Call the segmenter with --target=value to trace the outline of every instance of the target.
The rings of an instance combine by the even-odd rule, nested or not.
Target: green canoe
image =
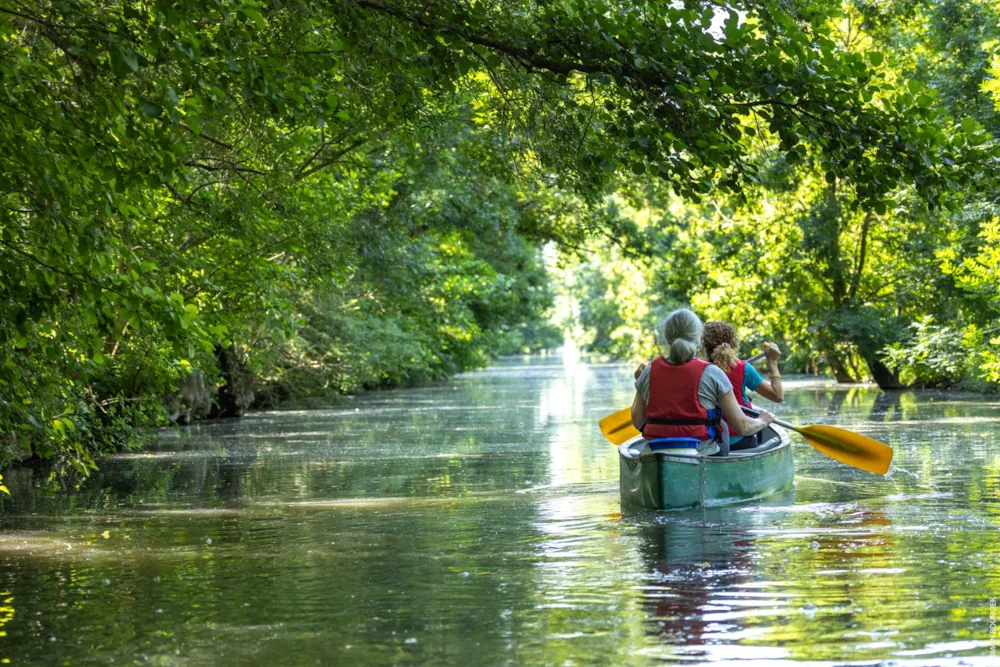
[[[644,439],[636,438],[619,446],[621,500],[625,503],[651,509],[676,509],[703,506],[707,507],[756,500],[791,487],[793,482],[794,466],[789,437],[785,429],[772,425],[762,432],[762,444],[754,448],[732,452],[727,456],[682,455],[679,450],[652,452]]]

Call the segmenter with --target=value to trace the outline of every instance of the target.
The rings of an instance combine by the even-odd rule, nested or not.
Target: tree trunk
[[[873,354],[868,354],[863,351],[861,353],[872,374],[873,378],[881,389],[886,390],[906,388],[900,381],[897,373],[890,369]]]
[[[253,402],[254,396],[252,388],[254,378],[234,346],[225,349],[218,345],[215,351],[223,381],[216,398],[216,405],[209,415],[211,419],[238,417],[243,415]]]
[[[857,379],[856,381],[865,381],[866,376],[859,364],[861,360],[859,355],[852,351],[847,357],[846,364],[850,371],[851,376]]]
[[[825,352],[826,359],[838,383],[854,383],[858,381],[851,373],[843,362],[835,353],[829,352]]]

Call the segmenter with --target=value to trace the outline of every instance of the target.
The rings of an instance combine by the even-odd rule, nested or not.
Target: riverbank
[[[268,330],[266,339],[253,344],[206,344],[185,349],[183,359],[168,341],[135,339],[136,348],[114,345],[115,354],[94,353],[91,357],[48,340],[36,344],[31,337],[24,338],[6,362],[13,371],[0,385],[0,470],[13,462],[40,459],[55,460],[60,468],[83,475],[96,468],[96,460],[120,451],[141,447],[151,430],[173,423],[185,424],[204,419],[240,417],[249,409],[270,408],[293,401],[314,406],[337,403],[339,397],[377,388],[417,385],[488,365],[498,351],[552,347],[559,331],[542,320],[546,300],[544,290],[506,314],[492,311],[487,318],[500,330],[487,332],[459,300],[450,306],[469,315],[460,327],[443,327],[437,305],[410,302],[397,320],[384,311],[381,318],[368,318],[363,311],[331,314],[313,309],[288,332]],[[161,347],[158,354],[145,349],[147,342]],[[530,273],[517,279],[532,281]]]
[[[194,372],[181,382],[177,390],[166,399],[157,399],[130,417],[122,417],[101,427],[117,431],[110,445],[90,451],[67,447],[73,441],[67,437],[76,431],[71,419],[61,418],[63,426],[59,433],[67,450],[51,445],[43,457],[17,441],[9,440],[0,460],[5,461],[0,470],[9,470],[11,465],[29,463],[49,469],[57,476],[71,475],[79,479],[97,468],[100,460],[125,452],[141,452],[164,433],[179,427],[221,419],[231,419],[258,412],[284,411],[289,412],[336,409],[354,404],[358,398],[371,393],[449,381],[454,372],[440,378],[433,372],[426,376],[419,374],[368,385],[360,381],[341,380],[340,391],[329,383],[321,386],[315,378],[323,376],[312,370],[312,383],[307,389],[288,381],[286,376],[274,371],[263,377],[254,372],[247,356],[217,349],[215,357],[218,366],[210,373]],[[550,350],[527,354],[503,354],[493,361],[501,367],[531,366],[550,361],[606,365],[620,364],[611,355],[604,353],[581,353],[571,348],[565,352]],[[991,394],[947,389],[903,390],[884,392],[876,402],[880,406],[898,405],[902,395],[909,391],[919,391],[930,399],[990,398]],[[821,375],[789,375],[800,382],[829,383],[833,378]],[[871,388],[876,385],[841,383],[839,387],[847,392],[860,388]],[[529,338],[518,336],[514,342],[524,344]],[[54,460],[52,465],[44,465],[37,459]],[[531,339],[536,343],[546,339],[536,336]]]

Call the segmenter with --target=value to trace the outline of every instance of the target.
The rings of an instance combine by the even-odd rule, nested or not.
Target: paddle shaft
[[[786,421],[774,417],[771,422],[785,428],[799,432],[800,428]],[[743,407],[743,412],[755,418],[759,417],[760,410],[755,408],[749,408]]]
[[[785,428],[790,429],[795,431],[799,431],[800,429],[794,425],[786,421],[776,418],[772,419],[772,423],[776,424]]]

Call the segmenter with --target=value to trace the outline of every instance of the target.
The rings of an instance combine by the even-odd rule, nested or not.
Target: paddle
[[[631,407],[629,407],[607,416],[599,421],[599,425],[604,436],[613,444],[617,446],[636,436],[641,434],[633,425],[631,419]],[[747,363],[753,363],[765,357],[764,352],[747,359]]]
[[[786,421],[775,418],[773,423],[799,433],[811,447],[832,459],[850,466],[875,474],[884,475],[889,469],[893,454],[891,447],[873,439],[844,429],[828,425],[812,425],[798,427]],[[607,438],[615,445],[619,445],[640,434],[631,424],[630,408],[608,416],[601,421],[602,430]],[[607,426],[614,420],[619,420],[618,428],[614,430],[614,424]],[[747,413],[756,416],[760,413],[744,408]],[[620,420],[624,418],[628,420],[627,428]]]
[[[617,446],[641,434],[633,425],[631,419],[631,407],[629,407],[607,416],[599,421],[599,425],[604,436],[613,444]]]
[[[891,447],[873,439],[844,429],[828,425],[811,425],[800,427],[774,417],[773,423],[799,433],[811,447],[830,458],[850,466],[876,474],[885,475],[892,461],[893,451]],[[757,410],[743,408],[744,412],[755,417],[760,414]]]
[[[889,470],[893,453],[891,447],[871,438],[829,425],[812,425],[798,427],[788,422],[775,418],[773,423],[799,433],[811,447],[830,458],[850,466],[876,474],[883,475]],[[631,408],[627,408],[606,417],[599,422],[604,436],[615,445],[619,445],[640,434],[631,423]],[[760,413],[755,410],[744,408],[746,413],[756,416]],[[764,355],[759,355],[748,361],[753,361]]]

